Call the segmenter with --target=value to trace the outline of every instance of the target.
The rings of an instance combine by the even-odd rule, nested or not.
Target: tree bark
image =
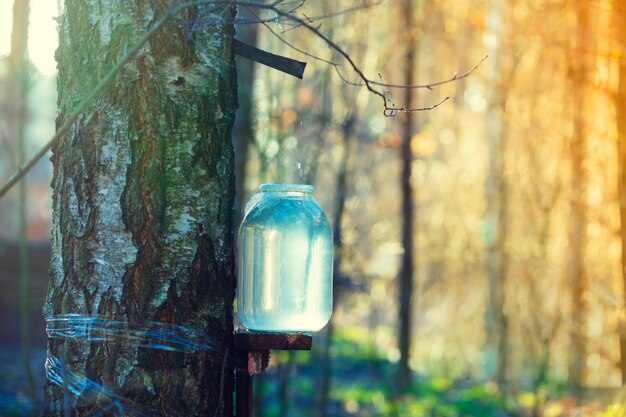
[[[186,9],[160,29],[123,70],[101,97],[81,115],[71,130],[53,149],[53,216],[51,276],[44,313],[49,325],[62,317],[97,317],[107,323],[121,323],[132,335],[118,338],[105,333],[102,339],[69,331],[49,339],[45,415],[93,416],[108,409],[124,415],[201,416],[232,416],[232,350],[232,302],[234,294],[233,226],[234,180],[231,133],[236,107],[236,73],[230,46],[235,30],[222,22],[233,18],[235,10],[229,6],[210,11],[200,6]],[[62,125],[77,103],[92,89],[123,54],[165,11],[164,2],[139,1],[67,0],[60,30],[57,127]],[[203,345],[183,351],[145,342],[148,334],[135,329],[166,330],[172,327],[189,332],[200,332]]]

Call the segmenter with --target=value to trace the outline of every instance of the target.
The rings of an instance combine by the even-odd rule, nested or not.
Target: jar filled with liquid
[[[297,184],[262,184],[260,188],[260,193],[252,197],[239,231],[237,306],[240,319],[250,330],[269,331],[295,331],[310,332],[319,330],[329,321],[332,310],[332,266],[333,246],[330,225],[323,211],[313,197],[313,186]]]

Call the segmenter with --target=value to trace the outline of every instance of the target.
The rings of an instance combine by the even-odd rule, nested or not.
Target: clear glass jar
[[[246,208],[246,213],[239,231],[238,240],[239,249],[238,262],[237,308],[240,319],[250,330],[269,331],[295,331],[310,332],[319,330],[329,321],[332,310],[332,266],[333,248],[331,228],[323,211],[313,197],[313,186],[298,184],[262,184],[260,188],[260,193],[252,197]]]

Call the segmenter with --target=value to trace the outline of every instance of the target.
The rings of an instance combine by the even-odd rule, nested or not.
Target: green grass
[[[402,393],[395,384],[396,365],[364,340],[361,332],[355,329],[348,329],[337,332],[331,348],[332,374],[327,416],[336,417],[350,416],[375,417],[521,417],[532,416],[535,410],[545,417],[562,417],[574,415],[585,417],[626,417],[626,408],[622,405],[597,406],[593,408],[585,408],[571,401],[572,396],[563,383],[550,382],[540,387],[534,392],[503,393],[492,384],[465,379],[459,380],[438,376],[414,375],[414,382]],[[274,363],[263,376],[264,398],[263,417],[280,417],[280,373],[289,372],[287,390],[288,416],[314,417],[320,415],[316,401],[321,385],[320,351],[296,353],[292,359],[292,369],[285,365],[289,356],[286,352],[277,352],[273,359]],[[320,344],[314,345],[314,349],[323,349]],[[282,362],[282,366],[276,366],[276,361]]]

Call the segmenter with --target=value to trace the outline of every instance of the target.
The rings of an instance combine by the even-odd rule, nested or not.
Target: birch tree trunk
[[[235,31],[223,22],[235,16],[233,7],[199,6],[187,9],[164,25],[123,69],[103,95],[79,117],[72,129],[53,149],[53,216],[51,276],[44,313],[50,327],[66,326],[68,330],[49,338],[45,416],[141,415],[160,416],[232,416],[232,362],[228,357],[232,334],[232,300],[234,295],[233,228],[234,177],[231,133],[236,107],[236,73],[230,45]],[[57,126],[61,126],[77,104],[165,10],[165,2],[112,0],[67,0],[60,30]],[[71,328],[77,317],[98,318],[106,324],[98,339],[91,329]],[[185,340],[177,340],[177,349],[154,342],[155,336],[195,335],[194,345],[184,350]]]

